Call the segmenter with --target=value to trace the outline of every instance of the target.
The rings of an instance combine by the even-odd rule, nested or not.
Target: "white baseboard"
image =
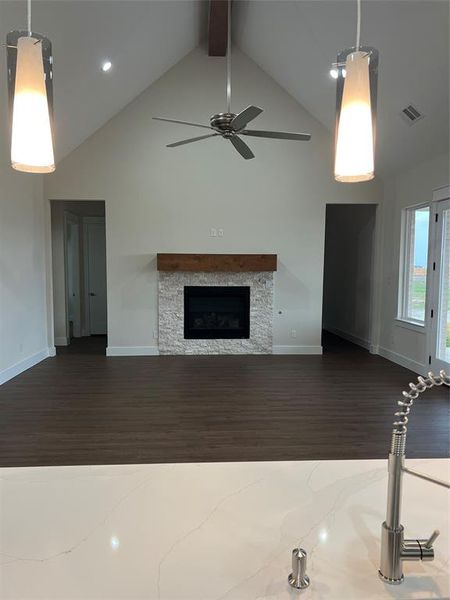
[[[386,348],[379,346],[377,354],[418,374],[423,376],[427,374],[427,368],[425,364],[415,361],[401,354],[395,352]]]
[[[37,353],[24,359],[5,369],[0,372],[0,386],[28,369],[34,366],[43,360],[47,358],[55,355],[55,347],[48,347],[50,348],[45,348]]]
[[[364,339],[336,328],[330,327],[327,326],[323,329],[329,332],[350,342],[360,346],[372,352],[374,347],[369,340]]]
[[[55,337],[54,342],[55,346],[68,346],[70,342],[69,338],[67,337]]]
[[[280,345],[273,345],[273,354],[296,355],[320,355],[323,353],[322,346],[302,346]]]
[[[121,346],[114,347],[108,346],[106,350],[106,356],[110,357],[117,356],[159,356],[159,350],[157,346],[139,346],[135,347]]]

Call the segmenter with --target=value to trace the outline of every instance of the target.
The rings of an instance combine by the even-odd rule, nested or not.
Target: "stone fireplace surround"
[[[161,355],[188,354],[272,354],[273,304],[273,272],[276,268],[276,255],[182,255],[158,254],[159,283],[158,287],[159,341],[159,351]],[[250,286],[250,337],[246,339],[184,339],[184,286]]]

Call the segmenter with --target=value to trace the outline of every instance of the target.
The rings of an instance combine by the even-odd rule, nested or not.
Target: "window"
[[[400,286],[399,311],[399,318],[420,325],[424,325],[425,319],[425,311],[427,279],[428,244],[430,209],[428,205],[420,207],[409,208],[404,211],[403,218],[402,263]]]
[[[439,288],[437,291],[439,297],[435,305],[438,306],[437,323],[437,359],[445,362],[450,363],[450,207],[442,210],[440,219],[442,230],[441,241],[441,245]],[[445,204],[449,205],[448,200]]]

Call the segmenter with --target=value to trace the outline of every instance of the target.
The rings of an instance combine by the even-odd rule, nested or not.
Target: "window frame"
[[[432,202],[424,202],[419,204],[409,206],[402,208],[400,252],[400,257],[399,280],[397,313],[396,319],[398,324],[420,332],[424,332],[427,322],[428,286],[429,288],[429,269],[431,230]],[[416,211],[425,208],[429,210],[428,244],[427,253],[427,271],[425,283],[425,304],[424,317],[423,321],[407,316],[408,303],[409,297],[410,270],[411,252],[411,221]]]

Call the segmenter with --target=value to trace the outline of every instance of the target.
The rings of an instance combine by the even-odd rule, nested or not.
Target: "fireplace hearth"
[[[184,286],[184,339],[248,339],[250,335],[250,286]]]

